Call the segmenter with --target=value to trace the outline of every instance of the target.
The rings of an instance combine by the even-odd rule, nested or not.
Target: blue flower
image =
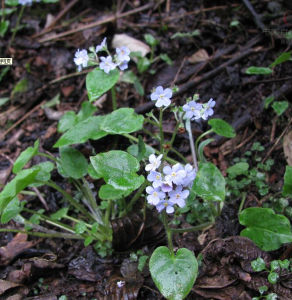
[[[150,171],[154,171],[160,166],[162,157],[162,154],[161,154],[157,157],[153,154],[152,153],[149,157],[149,160],[150,164],[147,164],[145,168],[145,170],[149,172]]]
[[[215,106],[216,102],[211,98],[208,102],[209,103],[203,104],[202,117],[205,120],[207,120],[210,115],[211,117],[214,113],[213,109],[211,109]]]
[[[191,187],[196,176],[196,171],[190,164],[186,164],[188,165],[185,165],[184,169],[186,172],[186,176],[183,180],[182,185],[185,187],[189,187],[189,188]]]
[[[154,189],[153,187],[149,186],[146,189],[146,193],[148,194],[147,199],[148,203],[153,205],[157,205],[160,201],[165,199],[165,193],[163,192],[158,188]]]
[[[105,37],[101,43],[100,45],[96,46],[96,50],[95,50],[97,54],[99,52],[107,49],[107,45],[106,42],[107,38]]]
[[[34,0],[20,0],[17,2],[21,5],[31,5],[33,1]]]
[[[112,58],[111,56],[103,57],[104,56],[100,57],[101,62],[99,66],[101,70],[102,70],[106,73],[108,74],[110,71],[115,69],[116,68],[116,64],[112,62]]]
[[[199,119],[201,116],[202,104],[198,103],[194,101],[191,101],[189,102],[183,106],[183,110],[186,112],[185,117],[192,120]]]
[[[87,50],[84,49],[80,51],[79,49],[75,52],[74,62],[78,67],[78,71],[81,71],[82,67],[87,67],[88,62],[89,58],[88,55]]]
[[[186,172],[181,165],[182,164],[176,163],[172,168],[169,166],[165,166],[163,169],[163,173],[166,174],[165,179],[168,182],[172,182],[177,185],[182,184],[184,177],[185,179],[186,173]]]
[[[159,107],[164,106],[166,107],[170,105],[171,104],[171,100],[170,99],[172,96],[172,91],[170,88],[166,88],[165,91],[162,86],[158,86],[150,96],[152,101],[156,101],[155,106],[161,108]]]
[[[171,201],[176,204],[181,208],[185,206],[185,200],[188,196],[189,195],[189,191],[187,190],[183,190],[182,186],[180,185],[178,185],[174,191],[169,192],[169,196]]]
[[[161,186],[163,182],[162,179],[161,173],[155,171],[151,171],[149,175],[147,176],[147,180],[151,182],[154,182],[152,183],[154,188],[157,188]]]
[[[174,202],[171,200],[163,200],[161,201],[156,205],[156,210],[157,208],[158,212],[160,212],[164,209],[166,209],[166,213],[170,214],[174,212],[174,208],[175,202]]]
[[[117,65],[122,71],[128,68],[128,63],[130,60],[130,55],[129,57],[130,51],[126,46],[123,46],[119,48],[116,48],[116,61]]]

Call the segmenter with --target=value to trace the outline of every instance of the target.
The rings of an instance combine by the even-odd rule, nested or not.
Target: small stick
[[[32,187],[32,189],[36,194],[41,202],[44,206],[47,211],[49,211],[49,208],[44,198],[41,194],[39,190],[35,187]]]
[[[119,15],[113,15],[106,18],[102,20],[99,20],[95,22],[82,26],[76,29],[70,30],[69,30],[65,32],[44,38],[40,40],[39,39],[39,43],[43,43],[57,39],[79,32],[83,31],[87,29],[93,28],[103,24],[116,21],[117,19],[132,15],[145,10],[151,8],[153,4],[149,3],[145,5],[127,12],[123,13]]]
[[[290,126],[291,122],[292,124],[292,119],[291,117],[286,127],[276,141],[268,152],[264,159],[263,159],[262,163],[264,163],[276,147],[280,141],[281,139],[287,131]]]
[[[266,29],[265,25],[262,23],[261,18],[256,12],[251,4],[249,0],[242,0],[245,5],[250,12],[254,18],[255,24],[256,22],[257,27],[263,31],[267,30]]]

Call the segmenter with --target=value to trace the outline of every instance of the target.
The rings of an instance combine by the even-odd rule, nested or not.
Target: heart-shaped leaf
[[[228,138],[232,138],[236,135],[234,130],[233,127],[223,120],[219,119],[210,119],[208,122],[208,123],[212,128],[213,131],[217,134]]]
[[[111,134],[119,134],[135,132],[143,128],[144,117],[135,113],[134,109],[130,108],[121,108],[119,109],[114,111],[110,114],[105,117],[104,120],[101,125],[101,130]]]
[[[76,125],[63,134],[53,147],[60,147],[74,144],[83,143],[90,139],[95,140],[99,139],[109,134],[100,129],[100,126],[103,121],[104,117],[105,116],[94,116],[88,118],[81,122]]]
[[[289,220],[283,215],[276,214],[272,209],[268,208],[251,207],[244,210],[240,213],[239,218],[240,224],[246,226],[247,228],[241,231],[241,235],[249,238],[260,248],[265,251],[271,251],[279,249],[284,243],[292,242],[292,237],[291,226]]]
[[[97,68],[87,74],[86,79],[86,86],[90,102],[91,102],[97,99],[114,86],[117,82],[119,78],[119,72],[117,69],[113,70],[108,74],[98,68]]]
[[[196,176],[192,189],[198,196],[207,201],[224,201],[225,197],[225,180],[221,173],[214,164],[210,163],[200,163],[199,170]]]
[[[79,179],[87,174],[88,164],[86,158],[78,150],[68,146],[65,146],[60,148],[60,162],[62,170],[64,171],[66,175],[75,179]]]
[[[189,249],[182,248],[177,251],[176,255],[172,255],[167,247],[163,246],[157,248],[153,253],[150,259],[149,263],[149,267],[152,278],[155,284],[164,297],[170,300],[180,300],[185,298],[191,290],[197,277],[198,271],[198,264],[196,259],[193,253]]]

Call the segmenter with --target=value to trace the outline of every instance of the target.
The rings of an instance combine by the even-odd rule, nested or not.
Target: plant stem
[[[167,148],[165,155],[167,155],[170,150],[170,149],[172,146],[176,136],[180,123],[180,121],[179,123],[178,121],[176,125],[170,141],[168,144],[169,148],[168,150]]]
[[[163,154],[163,155],[161,163],[162,164],[164,157],[164,147],[163,149],[164,141],[163,124],[162,125],[163,119],[163,108],[160,108],[159,115],[159,125],[160,141],[160,153]]]
[[[146,179],[143,184],[142,184],[138,190],[132,198],[124,211],[121,215],[121,217],[125,216],[126,215],[131,211],[133,206],[140,197],[144,190],[147,186],[149,183]]]
[[[36,155],[45,157],[55,162],[56,163],[59,161],[54,157],[51,155],[44,153],[40,152],[39,151]]]
[[[245,192],[243,192],[242,197],[238,211],[238,216],[242,210],[246,199],[247,193]]]
[[[13,43],[17,32],[19,28],[20,21],[22,17],[24,11],[25,5],[22,5],[18,16],[17,19],[16,25],[13,32],[12,37],[10,40],[8,47],[9,48],[11,47],[12,43]]]
[[[51,180],[45,183],[47,184],[47,185],[53,188],[62,194],[70,204],[74,207],[79,211],[81,212],[90,219],[94,221],[95,221],[94,217],[81,205],[68,193],[65,191],[60,187],[52,181]]]
[[[191,127],[191,124],[190,119],[187,119],[186,122],[186,129],[188,133],[189,137],[190,145],[193,161],[194,167],[197,172],[198,170],[198,166],[196,152],[195,148],[194,143]]]
[[[34,236],[48,238],[57,238],[72,239],[76,239],[83,240],[84,238],[80,236],[72,234],[58,233],[47,233],[37,232],[25,231],[16,229],[12,229],[2,228],[4,229],[0,229],[0,232],[8,232],[23,233]]]
[[[114,112],[117,108],[117,104],[116,91],[114,85],[111,89],[112,103],[112,108]]]
[[[170,229],[173,233],[177,233],[192,232],[202,230],[208,227],[213,225],[215,223],[213,222],[208,222],[195,226],[193,226],[185,228],[170,228]]]
[[[153,125],[154,126],[158,127],[159,125],[159,123],[155,121],[155,122],[150,119],[151,118],[146,118],[145,121],[145,123],[149,123]]]
[[[178,151],[174,148],[172,147],[171,146],[170,151],[174,153],[179,157],[186,163],[188,163],[187,159]]]
[[[205,136],[213,132],[213,130],[211,129],[207,131],[200,135],[196,140],[195,146],[196,148],[197,153],[198,151],[198,145],[200,140]]]
[[[108,206],[107,206],[105,215],[104,220],[105,226],[107,226],[108,227],[110,222],[110,218],[112,207],[112,200],[109,200],[108,202]]]
[[[125,134],[127,133],[123,134],[123,136],[137,143],[138,143],[138,138],[135,137],[129,134]],[[179,163],[177,161],[171,158],[167,157],[163,158],[170,163],[173,164]],[[157,150],[155,150],[155,153],[159,155],[161,153]]]
[[[162,220],[165,228],[166,234],[167,235],[168,247],[170,251],[172,256],[174,257],[173,243],[172,240],[172,232],[170,228],[169,228],[167,216],[165,209],[162,213]]]

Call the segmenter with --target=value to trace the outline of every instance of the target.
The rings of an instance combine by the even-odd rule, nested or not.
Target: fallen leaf
[[[12,282],[4,280],[0,280],[0,295],[1,295],[7,291],[8,290],[12,288],[18,287],[21,285],[13,282]]]
[[[125,34],[115,34],[112,43],[112,47],[115,48],[123,46],[125,46],[129,48],[131,52],[140,52],[143,57],[147,55],[151,50],[149,46],[143,42],[140,41]]]
[[[188,60],[189,62],[194,64],[199,62],[203,62],[207,60],[209,60],[210,57],[209,56],[206,50],[204,49],[200,49],[197,51],[192,55],[188,58]]]
[[[283,148],[286,160],[289,166],[292,166],[292,131],[289,131],[284,137],[283,144]]]

